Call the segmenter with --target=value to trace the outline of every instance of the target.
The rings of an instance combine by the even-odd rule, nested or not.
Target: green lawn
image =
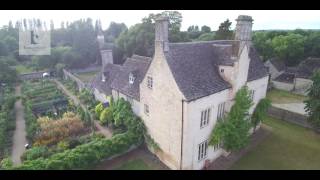
[[[16,66],[13,67],[18,71],[18,73],[22,74],[26,73],[30,73],[34,71],[32,69],[20,64]]]
[[[91,81],[98,72],[99,71],[91,71],[93,72],[78,73],[76,75],[79,79],[85,83]]]
[[[119,167],[114,170],[152,170],[152,168],[147,165],[142,159],[133,159],[135,160],[131,160],[127,162],[126,162]]]
[[[270,118],[266,118],[265,124],[272,127],[272,134],[265,139],[264,141],[234,164],[230,169],[260,169],[264,170],[271,169],[294,169],[320,169],[320,134],[316,134],[311,130],[279,120]]]
[[[267,98],[271,100],[274,103],[282,104],[289,103],[297,103],[302,102],[308,98],[305,96],[294,94],[290,92],[285,91],[281,90],[273,89],[271,91],[267,92]]]

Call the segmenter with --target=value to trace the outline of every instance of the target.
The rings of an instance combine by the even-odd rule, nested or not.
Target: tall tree
[[[205,25],[201,27],[201,32],[204,33],[210,33],[211,32],[211,28],[208,26]]]
[[[303,57],[304,51],[305,37],[299,34],[289,33],[288,35],[284,36],[283,35],[277,36],[272,39],[272,46],[275,52],[275,55],[281,59],[283,59],[287,66],[293,66],[298,64],[300,59]]]
[[[224,120],[219,121],[213,130],[209,143],[209,145],[215,145],[223,143],[224,148],[228,151],[234,151],[239,150],[244,147],[248,144],[249,136],[249,132],[251,125],[249,118],[249,109],[253,104],[251,99],[249,95],[248,88],[245,86],[239,90],[236,94],[235,98],[235,102],[227,116]]]
[[[313,83],[312,85],[308,90],[308,98],[305,102],[305,109],[308,114],[308,121],[315,129],[319,130],[320,128],[320,72],[319,70],[315,72],[312,78]]]
[[[228,21],[230,20],[228,18],[227,20],[221,23],[218,30],[216,32],[215,37],[216,35],[215,39],[220,40],[228,40],[232,39],[232,33],[233,33],[230,29],[232,22]]]

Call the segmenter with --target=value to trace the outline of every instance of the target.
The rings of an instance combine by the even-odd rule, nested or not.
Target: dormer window
[[[223,73],[224,73],[224,69],[220,69],[220,72]]]
[[[129,83],[132,84],[134,83],[135,78],[133,74],[131,72],[129,75]]]

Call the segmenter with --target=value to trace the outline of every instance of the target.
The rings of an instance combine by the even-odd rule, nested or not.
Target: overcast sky
[[[197,25],[199,26],[206,25],[210,26],[212,30],[217,30],[219,24],[228,18],[228,19],[232,21],[232,29],[235,25],[235,20],[238,15],[249,15],[253,17],[254,21],[253,30],[270,29],[294,29],[298,28],[307,29],[320,29],[320,10],[300,10],[296,11],[292,10],[220,10],[177,10],[183,15],[182,26],[182,30],[186,30],[191,25]],[[141,19],[151,13],[158,13],[165,10],[81,10],[73,11],[65,10],[14,10],[0,10],[0,26],[8,24],[9,20],[13,20],[13,23],[24,18],[39,18],[46,21],[48,26],[50,20],[54,20],[55,27],[59,27],[62,21],[71,21],[89,17],[95,21],[96,19],[100,19],[102,23],[102,28],[106,29],[112,21],[119,23],[123,22],[129,27],[137,23],[141,22]]]

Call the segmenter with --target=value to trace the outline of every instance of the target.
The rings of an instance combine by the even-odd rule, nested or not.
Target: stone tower
[[[102,34],[102,30],[99,30],[98,34],[97,35],[97,40],[99,47],[99,49],[102,49],[104,45],[105,42],[103,32]]]
[[[104,70],[107,64],[113,64],[113,57],[112,50],[110,49],[106,50],[102,50],[100,51],[101,55],[102,65],[102,71],[103,72],[105,71]],[[103,73],[102,74],[102,81],[105,81],[105,77]]]
[[[165,16],[159,16],[155,21],[155,43],[156,45],[160,45],[163,48],[164,52],[170,51],[169,50],[169,45],[168,34],[168,30],[169,18]]]
[[[239,52],[240,54],[243,49],[243,47],[247,44],[249,48],[251,44],[252,34],[252,22],[253,20],[251,16],[243,15],[239,15],[237,19],[236,20],[237,22],[235,30],[235,40],[239,40],[240,41],[239,48]]]

